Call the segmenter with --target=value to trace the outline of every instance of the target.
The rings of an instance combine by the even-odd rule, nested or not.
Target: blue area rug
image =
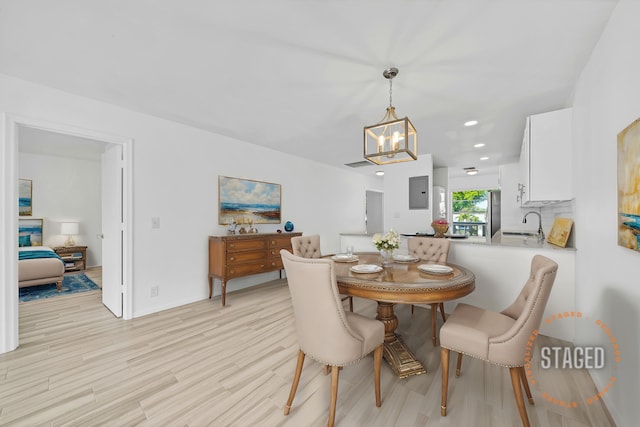
[[[62,290],[58,293],[55,283],[21,288],[19,290],[19,302],[25,302],[49,298],[58,296],[69,295],[75,293],[101,289],[97,285],[84,274],[70,274],[63,277]]]

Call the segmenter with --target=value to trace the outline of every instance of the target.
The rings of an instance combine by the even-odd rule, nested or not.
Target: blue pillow
[[[32,246],[31,243],[31,236],[29,235],[23,235],[19,236],[19,247],[23,247]]]

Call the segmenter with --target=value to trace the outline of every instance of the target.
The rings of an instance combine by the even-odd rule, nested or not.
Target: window
[[[468,234],[470,239],[486,240],[488,235],[487,231],[488,215],[488,200],[489,192],[482,190],[471,190],[467,191],[457,191],[452,193],[452,224],[453,226],[452,233],[457,234]]]

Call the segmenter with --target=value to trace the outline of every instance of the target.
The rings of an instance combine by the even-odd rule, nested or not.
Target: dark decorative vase
[[[293,231],[294,227],[294,225],[291,221],[287,221],[284,225],[284,230],[288,232],[289,232]]]

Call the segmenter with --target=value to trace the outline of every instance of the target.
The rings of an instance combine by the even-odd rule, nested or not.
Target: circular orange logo
[[[556,405],[567,408],[576,408],[582,403],[577,400],[562,398],[546,391],[535,377],[531,365],[534,346],[537,338],[545,326],[564,319],[573,318],[577,321],[585,321],[591,323],[601,333],[606,334],[611,350],[615,364],[612,369],[617,372],[617,365],[621,360],[620,348],[615,336],[606,323],[599,319],[593,321],[580,312],[571,311],[556,314],[544,319],[539,330],[534,330],[527,343],[525,351],[525,371],[530,385],[540,391],[543,399]],[[605,348],[594,346],[545,346],[540,348],[540,369],[554,368],[563,369],[581,369],[585,368],[596,369],[604,367],[605,359]],[[613,374],[609,379],[608,384],[594,394],[586,398],[582,404],[586,403],[589,405],[601,399],[614,385],[617,377]]]

